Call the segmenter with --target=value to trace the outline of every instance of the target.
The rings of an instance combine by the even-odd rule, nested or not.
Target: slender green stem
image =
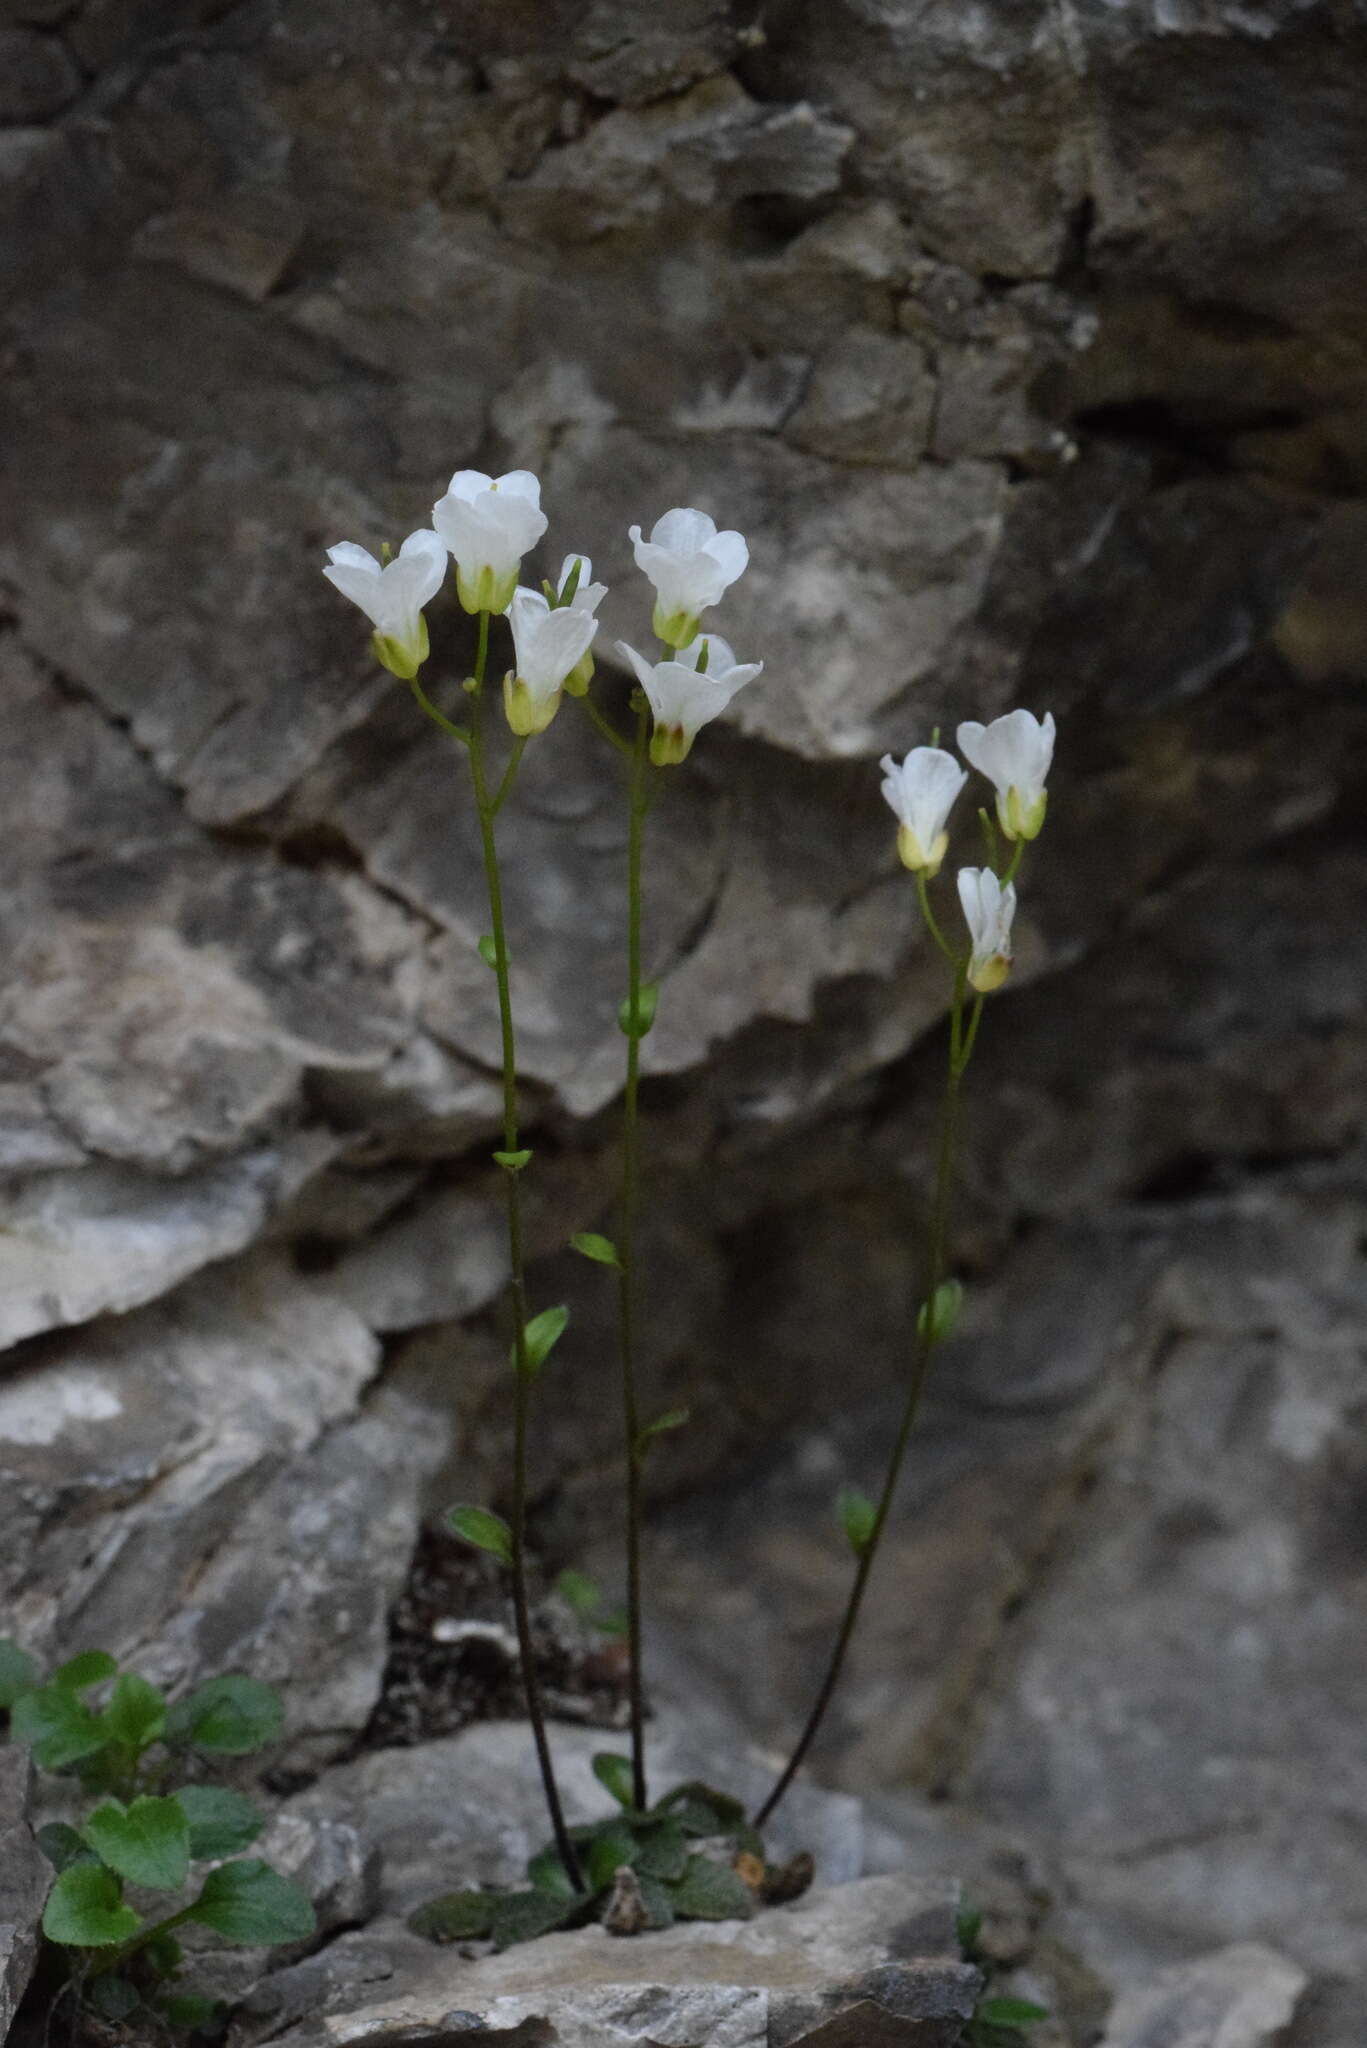
[[[619,1324],[626,1475],[626,1551],[631,1745],[634,1803],[639,1811],[647,1807],[647,1787],[644,1748],[644,1700],[642,1639],[641,1554],[642,1487],[645,1452],[641,1434],[636,1370],[637,1220],[639,1201],[639,1091],[642,897],[641,878],[643,835],[648,796],[650,708],[644,702],[638,707],[629,778],[627,1062],[623,1114],[622,1173],[618,1238],[619,1272]]]
[[[934,942],[943,955],[953,963],[956,956],[945,938],[931,907],[925,871],[921,870],[916,873],[917,892],[924,920]]]
[[[468,747],[470,743],[470,731],[447,718],[428,698],[416,676],[410,682],[410,688],[421,709],[437,726],[462,745]]]
[[[491,804],[492,816],[497,816],[513,784],[527,744],[527,737],[518,735],[515,741],[503,774]]]
[[[520,1169],[505,1166],[510,1282],[514,1329],[515,1398],[513,1491],[510,1534],[512,1588],[525,1701],[556,1845],[568,1876],[577,1891],[585,1888],[581,1866],[565,1822],[546,1731],[544,1710],[535,1665],[527,1586],[526,1551],[527,1439],[532,1376],[527,1352],[526,1327],[528,1319]],[[494,949],[501,1036],[503,1095],[503,1153],[515,1155],[519,1147],[516,1053],[501,876],[494,825],[497,807],[506,795],[522,753],[516,746],[496,798],[491,798],[485,766],[480,699],[487,665],[489,614],[482,611],[475,676],[475,699],[468,753],[479,823]]]
[[[578,699],[596,730],[620,753],[629,759],[633,752],[633,744],[616,729],[594,702],[590,694],[586,693]]]
[[[966,962],[956,964],[950,1023],[950,1047],[940,1112],[934,1192],[926,1248],[921,1304],[905,1402],[889,1460],[872,1530],[861,1552],[837,1637],[821,1686],[792,1754],[753,1822],[762,1827],[786,1793],[814,1741],[841,1676],[858,1620],[882,1534],[890,1513],[908,1445],[918,1413],[937,1336],[933,1306],[945,1272],[961,1082],[972,1040],[963,1036],[963,1008],[966,986]]]
[[[140,1929],[138,1933],[94,1961],[86,1974],[91,1978],[106,1974],[122,1966],[157,1937],[193,1919],[195,1901],[158,1922]]]

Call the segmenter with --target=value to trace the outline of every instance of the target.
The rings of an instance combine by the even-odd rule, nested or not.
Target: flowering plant
[[[884,756],[882,792],[897,818],[897,853],[912,876],[925,931],[948,971],[948,1046],[930,1221],[903,1408],[877,1499],[847,1485],[836,1507],[855,1561],[851,1590],[821,1686],[790,1758],[752,1820],[726,1795],[686,1785],[651,1804],[644,1751],[642,1501],[648,1455],[660,1435],[687,1423],[685,1410],[645,1419],[637,1391],[641,1048],[655,1018],[661,990],[642,978],[642,847],[657,776],[683,764],[699,735],[762,670],[762,661],[739,661],[727,641],[700,623],[749,565],[747,541],[695,507],[667,510],[644,539],[640,525],[629,529],[636,563],[653,587],[657,656],[618,640],[617,651],[635,678],[628,732],[616,725],[592,695],[599,607],[607,593],[584,556],[567,555],[555,584],[519,586],[520,560],[547,529],[537,478],[522,470],[497,478],[462,470],[432,512],[435,531],[413,534],[384,568],[351,543],[332,548],[327,576],[376,624],[376,656],[409,687],[419,710],[464,754],[480,830],[491,930],[478,948],[497,979],[503,1070],[503,1140],[492,1156],[505,1181],[512,1315],[513,1448],[509,1519],[473,1503],[450,1510],[450,1527],[509,1568],[526,1706],[552,1827],[552,1840],[531,1865],[526,1893],[455,1892],[425,1908],[415,1924],[436,1938],[489,1933],[502,1945],[597,1914],[618,1931],[668,1924],[674,1917],[729,1917],[760,1900],[792,1895],[805,1873],[766,1865],[760,1833],[804,1760],[832,1699],[853,1636],[935,1350],[953,1328],[963,1290],[948,1270],[948,1233],[961,1086],[976,1043],[985,1001],[1010,975],[1018,876],[1025,848],[1043,828],[1055,725],[1024,710],[958,727],[958,749],[996,788],[996,821],[979,811],[987,862],[957,872],[964,936],[949,936],[929,892],[950,850],[950,819],[969,772],[933,735],[898,762]],[[527,1584],[526,1519],[531,1394],[569,1322],[564,1306],[531,1310],[523,1251],[522,1184],[535,1156],[519,1130],[515,1023],[497,827],[528,743],[542,742],[568,693],[626,766],[625,993],[617,1018],[624,1038],[621,1174],[616,1237],[579,1233],[574,1248],[616,1274],[621,1380],[630,1756],[600,1756],[594,1768],[621,1810],[588,1830],[567,1827],[531,1647]],[[435,595],[432,543],[450,549],[460,604],[479,619],[473,670],[461,685],[469,711],[458,717],[432,699],[420,678],[430,647],[421,605]],[[511,741],[495,774],[486,715],[492,619],[507,613],[514,647],[502,694]]]

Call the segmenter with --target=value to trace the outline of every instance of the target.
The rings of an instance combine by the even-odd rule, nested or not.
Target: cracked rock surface
[[[646,964],[663,992],[644,1062],[652,1193],[643,1401],[694,1415],[654,1462],[662,1656],[690,1660],[767,1744],[792,1736],[845,1582],[829,1496],[874,1478],[912,1304],[944,994],[877,795],[877,755],[1021,702],[1060,719],[1049,823],[1024,872],[1017,964],[975,1058],[954,1253],[970,1307],[937,1377],[865,1640],[819,1767],[884,1804],[931,1789],[1039,1847],[1073,1948],[1123,1997],[1162,1970],[1268,1946],[1308,1976],[1290,2048],[1362,2048],[1367,1931],[1361,1908],[1362,1314],[1367,1074],[1366,129],[1367,18],[1357,0],[1045,0],[989,9],[876,0],[384,0],[5,0],[0,6],[0,796],[0,1614],[44,1657],[102,1642],[175,1687],[231,1664],[285,1689],[288,1773],[359,1772],[419,1531],[453,1498],[499,1500],[508,1454],[502,1249],[486,1154],[499,1125],[497,1027],[473,818],[458,776],[317,571],[326,544],[402,538],[461,466],[537,468],[553,524],[536,576],[583,548],[610,585],[599,680],[609,707],[624,693],[610,643],[647,629],[625,529],[683,501],[746,531],[753,564],[720,616],[739,654],[767,667],[664,790],[647,835]],[[614,764],[570,705],[529,755],[503,825],[521,1030],[535,1296],[574,1310],[538,1425],[536,1546],[548,1572],[595,1560],[614,1597],[612,1309],[600,1276],[560,1248],[611,1209],[626,821]],[[439,691],[468,663],[463,617],[444,599],[431,618]]]

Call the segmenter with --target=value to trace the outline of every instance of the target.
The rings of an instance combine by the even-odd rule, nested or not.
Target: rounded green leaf
[[[205,1683],[168,1713],[166,1732],[169,1739],[178,1740],[206,1753],[240,1755],[255,1752],[279,1737],[284,1721],[283,1705],[273,1688],[245,1674],[228,1674]]]
[[[857,1487],[843,1487],[837,1496],[837,1515],[855,1557],[862,1557],[872,1538],[877,1521],[877,1509],[875,1503]]]
[[[528,1861],[526,1874],[534,1888],[566,1899],[576,1896],[576,1890],[557,1847],[553,1842],[541,1850]]]
[[[159,1689],[136,1674],[124,1673],[116,1679],[109,1702],[100,1718],[100,1724],[114,1740],[138,1755],[161,1735],[166,1721],[166,1703]]]
[[[569,1241],[571,1247],[590,1260],[614,1267],[620,1267],[620,1258],[616,1247],[610,1239],[598,1233],[585,1231],[573,1234]]]
[[[38,1828],[35,1837],[40,1851],[59,1873],[77,1862],[94,1862],[99,1860],[93,1851],[74,1827],[62,1822],[50,1822]]]
[[[130,1939],[142,1926],[138,1915],[123,1902],[118,1876],[97,1862],[74,1864],[59,1875],[49,1895],[42,1918],[43,1932],[53,1941],[65,1946],[82,1947],[110,1946]]]
[[[619,1866],[634,1866],[637,1844],[630,1827],[623,1820],[615,1820],[598,1830],[587,1845],[586,1869],[590,1889],[595,1893],[611,1885]]]
[[[677,1918],[717,1921],[750,1918],[755,1909],[755,1895],[734,1869],[695,1854],[689,1860],[682,1877],[671,1889],[673,1907]]]
[[[39,1681],[38,1667],[32,1658],[11,1638],[0,1638],[0,1710],[10,1709],[21,1695],[37,1686]]]
[[[148,1889],[177,1891],[186,1880],[190,1857],[189,1823],[176,1798],[141,1796],[125,1807],[112,1799],[90,1813],[81,1832],[106,1865],[128,1881]]]
[[[109,1738],[97,1719],[73,1691],[53,1683],[23,1694],[15,1703],[10,1716],[13,1736],[32,1745],[35,1761],[45,1769],[58,1771],[105,1748]]]
[[[112,1973],[92,1977],[83,1994],[90,2006],[104,2017],[117,2022],[127,2020],[142,2003],[141,1995],[133,1984],[126,1979]]]
[[[1021,1998],[1006,1996],[995,1996],[980,2003],[975,2010],[974,2018],[993,2026],[1008,2027],[1021,2027],[1038,2023],[1049,2017],[1048,2009]]]
[[[79,1654],[60,1666],[52,1675],[50,1684],[72,1691],[84,1690],[114,1675],[118,1668],[116,1659],[107,1652],[96,1650]]]
[[[446,1522],[453,1532],[472,1545],[497,1557],[505,1564],[512,1564],[511,1532],[507,1523],[491,1511],[472,1504],[457,1505],[446,1512]]]
[[[494,1893],[482,1890],[465,1888],[441,1895],[419,1906],[408,1917],[406,1923],[410,1931],[422,1938],[438,1943],[481,1938],[491,1931]]]
[[[631,1810],[634,1805],[633,1770],[630,1759],[619,1754],[600,1752],[592,1758],[592,1767],[594,1775],[624,1809]]]
[[[234,1945],[270,1945],[307,1939],[316,1929],[313,1907],[303,1889],[256,1858],[222,1864],[208,1874],[201,1892],[185,1917],[208,1927]]]
[[[192,1861],[214,1860],[237,1855],[254,1841],[264,1825],[264,1818],[251,1801],[242,1794],[226,1787],[195,1785],[181,1788],[174,1796],[186,1818],[189,1832],[189,1853]]]
[[[569,1323],[569,1308],[563,1304],[542,1311],[528,1322],[525,1329],[526,1368],[533,1373],[540,1370]]]

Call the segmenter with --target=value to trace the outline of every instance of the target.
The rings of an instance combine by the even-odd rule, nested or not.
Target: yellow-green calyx
[[[486,565],[472,574],[457,563],[457,592],[462,607],[473,616],[485,611],[499,616],[507,610],[517,586],[518,570],[516,566],[506,574],[500,575]]]
[[[658,603],[654,609],[652,625],[654,633],[664,644],[680,650],[689,645],[698,635],[700,621],[698,615],[680,611],[666,614]]]
[[[523,680],[510,672],[504,676],[504,704],[508,723],[513,733],[519,737],[528,737],[544,731],[554,718],[560,706],[561,692],[557,690],[541,700],[535,698]]]
[[[429,634],[425,618],[420,613],[416,643],[409,643],[375,632],[372,636],[371,645],[377,659],[382,666],[397,678],[406,681],[414,680],[430,652]]]
[[[687,756],[691,748],[693,735],[687,734],[681,726],[664,726],[655,724],[650,743],[650,759],[656,766],[675,765],[682,762]]]
[[[995,991],[1003,985],[1009,975],[1011,963],[1007,956],[997,953],[971,966],[968,977],[971,985],[977,992],[985,994]]]
[[[911,827],[904,824],[899,827],[897,838],[898,853],[903,865],[909,870],[932,879],[938,874],[949,845],[948,833],[944,831],[938,833],[927,850]]]
[[[1002,831],[1009,839],[1031,841],[1037,837],[1045,821],[1047,805],[1047,792],[1042,791],[1032,803],[1025,805],[1017,786],[1011,785],[1008,789],[1005,798],[998,801],[998,816]]]
[[[585,654],[565,678],[563,688],[571,696],[582,697],[587,693],[595,668],[594,660],[591,652]]]

